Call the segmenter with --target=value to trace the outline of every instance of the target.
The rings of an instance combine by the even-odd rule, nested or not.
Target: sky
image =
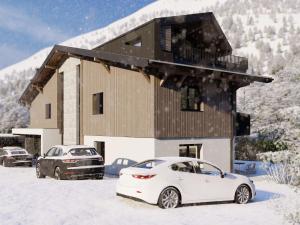
[[[100,28],[109,24],[134,12],[155,0],[0,0],[0,69],[15,63],[30,56],[34,53],[41,49],[61,42],[78,35]]]

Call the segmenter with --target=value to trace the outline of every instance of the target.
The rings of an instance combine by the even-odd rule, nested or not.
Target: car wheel
[[[61,180],[61,172],[59,167],[56,167],[55,169],[54,176],[56,180]]]
[[[37,178],[45,178],[45,174],[44,176],[41,171],[40,165],[39,162],[36,166],[36,174]]]
[[[3,167],[9,167],[9,163],[4,159],[2,162]]]
[[[180,195],[177,189],[176,189],[172,187],[167,187],[169,188],[164,189],[161,193],[159,197],[158,204],[159,207],[164,209],[169,208],[176,208],[180,203]]]
[[[103,175],[97,175],[95,178],[98,180],[102,180],[103,179]]]
[[[235,195],[235,202],[239,204],[244,204],[248,203],[251,197],[251,192],[248,186],[246,185],[240,185],[237,189]]]

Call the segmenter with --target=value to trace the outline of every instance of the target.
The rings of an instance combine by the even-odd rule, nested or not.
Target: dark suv
[[[58,180],[63,179],[71,179],[88,178],[103,179],[104,171],[104,162],[102,157],[96,152],[95,148],[81,145],[68,146],[62,145],[58,145],[60,146],[55,146],[49,149],[47,153],[43,156],[38,158],[36,166],[36,174],[38,178],[45,178],[45,176],[53,177]]]
[[[31,168],[32,164],[32,155],[28,153],[25,149],[18,147],[2,147],[4,148],[0,149],[0,164],[1,164],[5,167],[11,167],[19,165],[30,166]]]

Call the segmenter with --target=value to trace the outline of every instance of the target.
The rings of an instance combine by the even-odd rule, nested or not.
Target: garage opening
[[[37,135],[26,135],[25,138],[25,148],[30,154],[34,155],[39,154],[40,156],[41,150],[41,136]]]
[[[96,141],[95,143],[94,141],[94,145],[95,147],[97,152],[103,157],[103,158],[105,164],[105,142],[100,142]]]
[[[179,157],[189,157],[201,159],[202,158],[201,155],[202,144],[180,144],[179,147]]]

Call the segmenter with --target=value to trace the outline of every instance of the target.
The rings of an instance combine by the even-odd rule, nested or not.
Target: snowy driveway
[[[205,204],[194,206],[188,206],[167,210],[163,210],[155,206],[115,196],[115,189],[116,179],[92,180],[70,181],[58,181],[49,178],[38,180],[35,176],[35,172],[33,168],[4,168],[0,165],[0,225],[93,225],[106,224],[125,225],[156,224],[154,225],[180,224],[193,225],[191,224],[214,225],[226,224],[230,225],[241,224],[261,225],[266,224],[271,225],[275,224],[277,225],[282,224],[282,217],[273,210],[272,198],[285,198],[281,195],[288,195],[290,191],[288,187],[262,181],[255,182],[257,189],[257,196],[255,201],[245,205],[239,205],[231,203],[221,204]]]

